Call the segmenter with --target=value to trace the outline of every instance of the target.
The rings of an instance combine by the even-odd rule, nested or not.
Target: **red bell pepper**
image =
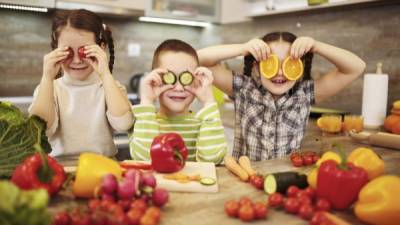
[[[328,160],[322,163],[319,168],[318,172],[317,183],[317,193],[318,197],[322,197],[327,199],[332,204],[333,208],[338,209],[344,209],[349,207],[357,198],[358,194],[363,186],[368,182],[368,174],[363,168],[355,166],[351,163],[347,163],[342,158],[342,163],[338,164],[335,160]]]
[[[66,175],[63,166],[57,163],[55,159],[45,154],[41,153],[36,153],[31,156],[25,159],[14,171],[11,178],[12,182],[21,188],[26,190],[42,188],[46,189],[49,194],[52,195],[58,192],[61,188],[63,184],[66,179]]]
[[[170,173],[178,171],[182,169],[185,165],[186,159],[187,161],[188,151],[185,145],[184,141],[180,135],[176,133],[168,133],[155,137],[152,143],[150,151],[152,168],[158,172],[166,173]]]

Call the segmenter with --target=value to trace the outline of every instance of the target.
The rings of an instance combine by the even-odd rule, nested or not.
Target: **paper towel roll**
[[[387,105],[388,91],[388,74],[365,74],[364,78],[363,91],[362,114],[364,118],[364,126],[367,128],[377,128],[383,124],[386,116]]]

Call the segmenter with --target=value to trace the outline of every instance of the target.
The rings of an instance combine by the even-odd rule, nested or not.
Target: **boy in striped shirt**
[[[180,134],[183,138],[189,153],[188,159],[191,161],[202,161],[220,163],[223,159],[227,151],[227,144],[217,105],[213,96],[212,89],[213,77],[211,71],[204,67],[199,67],[198,57],[196,51],[188,44],[179,40],[172,39],[165,41],[159,45],[154,54],[153,59],[152,71],[143,78],[140,87],[141,103],[132,107],[135,118],[133,132],[130,136],[131,140],[130,145],[130,153],[132,158],[136,160],[150,160],[150,148],[154,137],[166,133],[174,132]],[[195,114],[188,109],[196,96],[203,105],[203,108]],[[182,81],[182,74],[187,72],[191,73],[193,81],[188,84]],[[168,84],[163,77],[167,73],[171,79],[171,75],[175,75],[175,80],[174,84]],[[157,113],[154,103],[158,98],[160,105],[159,111]]]

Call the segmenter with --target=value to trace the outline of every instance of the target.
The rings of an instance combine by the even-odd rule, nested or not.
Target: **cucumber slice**
[[[275,192],[280,192],[278,193],[286,194],[286,190],[287,190],[289,186],[294,185],[302,189],[308,186],[307,182],[307,178],[306,175],[297,173],[298,172],[279,172],[281,173],[268,174],[264,180],[264,190],[267,194],[271,194]]]
[[[179,79],[180,83],[184,86],[188,86],[189,85],[193,82],[194,78],[192,74],[192,73],[188,72],[190,71],[186,71],[182,73],[181,73],[179,77]]]
[[[175,84],[177,80],[175,74],[172,72],[170,71],[168,72],[164,74],[163,73],[162,79],[164,84],[171,84],[171,85]]]
[[[212,185],[216,183],[216,180],[212,178],[208,177],[204,177],[202,178],[201,178],[199,182],[204,185]]]

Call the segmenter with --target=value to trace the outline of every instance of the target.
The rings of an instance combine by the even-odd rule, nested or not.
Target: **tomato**
[[[247,197],[241,197],[239,201],[239,203],[240,207],[244,205],[248,205],[252,206],[253,204],[253,202]]]
[[[254,187],[258,189],[263,190],[264,186],[264,180],[262,176],[257,175],[254,175],[250,176],[250,182]]]
[[[301,157],[301,154],[299,152],[295,152],[290,155],[290,160],[294,160],[292,159],[296,157]]]
[[[321,212],[316,212],[313,216],[310,221],[310,225],[319,225],[326,221],[328,221],[329,223],[329,221],[325,215]]]
[[[308,204],[304,204],[306,205],[301,205],[301,207],[299,209],[298,213],[301,218],[306,220],[310,220],[312,217],[314,213],[314,210],[312,206]]]
[[[271,207],[278,207],[282,206],[283,202],[283,195],[279,193],[275,192],[277,193],[274,193],[270,195],[269,194],[268,203]]]
[[[256,202],[258,203],[255,203],[253,207],[256,220],[257,219],[265,219],[267,216],[268,211],[267,206],[266,204],[261,202]]]
[[[255,217],[255,215],[254,210],[252,206],[248,204],[246,204],[241,206],[240,207],[238,213],[239,218],[243,221],[252,221]]]
[[[305,189],[304,190],[311,199],[314,199],[316,194],[316,190],[313,188],[309,186],[310,187],[308,187]]]
[[[313,160],[312,156],[307,155],[303,157],[303,161],[304,165],[312,165],[314,163]]]
[[[118,205],[121,206],[124,211],[128,211],[130,209],[131,201],[129,200],[124,199],[126,200],[120,200],[118,201]]]
[[[293,156],[292,161],[293,166],[298,167],[304,166],[303,165],[303,158],[299,156],[295,157],[294,158]]]
[[[141,199],[137,199],[133,201],[130,206],[131,209],[135,209],[136,208],[142,210],[144,212],[145,212],[147,208],[147,204],[145,200]]]
[[[51,224],[56,225],[69,225],[70,223],[70,218],[69,214],[65,211],[61,211],[63,212],[59,212],[54,216],[53,221],[53,223]]]
[[[290,213],[295,214],[297,213],[300,207],[300,205],[299,201],[295,198],[289,197],[284,203],[284,207],[286,211]]]
[[[293,185],[289,186],[289,187],[286,192],[286,195],[289,197],[296,197],[297,193],[301,190],[296,186]]]
[[[80,59],[86,58],[86,55],[84,51],[85,51],[85,50],[84,46],[82,46],[78,48],[78,55]]]
[[[101,203],[102,202],[98,199],[91,199],[90,201],[89,199],[88,206],[89,210],[94,211],[98,208],[100,207]]]
[[[320,158],[321,157],[317,155],[313,155],[315,156],[312,156],[313,163],[316,163]]]
[[[158,207],[152,206],[150,207],[146,210],[145,215],[148,215],[154,218],[155,218],[155,219],[157,222],[157,224],[160,219],[161,215],[161,211]]]
[[[144,215],[140,220],[140,225],[156,225],[158,223],[155,219],[155,218],[149,215]]]
[[[129,220],[132,225],[139,225],[141,217],[142,217],[144,213],[141,209],[135,208],[137,209],[130,209],[127,213],[128,220]]]
[[[301,205],[311,205],[312,203],[312,202],[311,198],[307,196],[302,195],[298,197],[296,197],[300,204]]]
[[[315,153],[317,152],[311,151],[307,151],[303,153],[303,156],[311,156],[311,157],[317,154]]]
[[[298,198],[302,196],[309,197],[310,197],[306,191],[304,190],[299,190],[294,197]]]
[[[316,210],[321,211],[330,211],[331,207],[331,203],[326,199],[322,198],[321,198],[317,199],[317,200],[315,204]]]
[[[224,206],[226,214],[230,217],[237,217],[238,215],[239,207],[239,205],[240,207],[239,202],[238,202],[234,200],[230,200],[226,202],[225,202]]]

